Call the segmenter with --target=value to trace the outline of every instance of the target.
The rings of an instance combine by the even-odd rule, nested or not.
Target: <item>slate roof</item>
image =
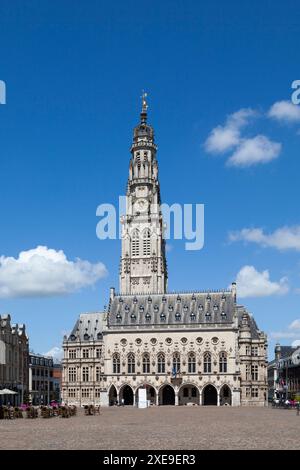
[[[107,328],[117,329],[124,327],[131,329],[146,328],[164,328],[170,325],[174,328],[183,326],[200,327],[214,327],[214,325],[230,327],[235,325],[242,326],[243,315],[247,314],[252,339],[258,339],[260,332],[254,319],[243,306],[236,305],[235,299],[231,291],[211,291],[188,293],[176,293],[127,295],[117,294],[110,301],[107,314],[102,312],[80,314],[78,319],[67,341],[101,341],[107,320]]]
[[[298,347],[288,346],[280,346],[280,359],[283,359],[289,357],[297,348]]]
[[[71,333],[68,338],[68,341],[98,341],[102,340],[104,323],[105,321],[105,314],[102,312],[97,312],[93,313],[81,313]]]
[[[238,324],[240,328],[242,324],[242,319],[244,314],[247,314],[250,328],[251,336],[252,339],[259,339],[259,335],[260,331],[254,318],[247,310],[244,306],[237,305],[237,308]]]
[[[113,326],[145,326],[154,325],[162,327],[171,324],[181,326],[181,325],[212,324],[217,323],[228,324],[232,323],[236,305],[231,291],[219,291],[217,292],[173,293],[161,294],[122,295],[118,294],[110,301],[108,312],[108,327]]]

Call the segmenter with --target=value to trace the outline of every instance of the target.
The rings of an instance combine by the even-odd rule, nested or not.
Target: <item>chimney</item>
[[[116,288],[112,287],[110,289],[110,300],[112,301],[114,299],[115,295],[115,289]]]
[[[236,282],[232,282],[231,289],[232,296],[234,297],[234,301],[236,302],[237,295],[237,291]]]
[[[276,361],[280,361],[279,360],[281,356],[281,347],[279,343],[278,342],[275,346],[275,357]]]

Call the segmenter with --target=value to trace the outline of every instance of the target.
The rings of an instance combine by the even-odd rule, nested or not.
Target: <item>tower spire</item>
[[[141,119],[141,123],[146,123],[147,121],[147,112],[148,106],[146,98],[147,98],[148,95],[143,89],[141,97],[142,101],[142,109],[140,115]]]
[[[165,252],[165,241],[163,237],[163,222],[161,210],[160,187],[158,176],[158,163],[156,157],[157,147],[154,140],[154,130],[147,122],[147,94],[143,91],[142,98],[141,122],[134,128],[128,179],[126,197],[126,214],[122,220],[122,247],[120,269],[120,292],[124,294],[166,293],[167,285],[167,266]]]

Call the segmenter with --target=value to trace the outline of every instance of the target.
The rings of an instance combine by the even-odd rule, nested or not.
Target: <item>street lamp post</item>
[[[288,361],[286,361],[286,374],[285,387],[286,391],[285,395],[287,401],[288,398]]]

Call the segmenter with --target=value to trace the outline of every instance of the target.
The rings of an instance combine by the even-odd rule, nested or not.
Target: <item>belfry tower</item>
[[[160,209],[160,187],[158,177],[158,166],[156,158],[157,147],[154,141],[154,130],[147,122],[147,95],[143,92],[142,99],[142,110],[140,114],[140,122],[134,129],[133,142],[131,148],[132,156],[130,162],[126,198],[126,214],[122,219],[122,249],[120,267],[120,293],[128,294],[165,293],[167,288],[167,266],[165,252],[165,241],[163,237],[163,221]]]

